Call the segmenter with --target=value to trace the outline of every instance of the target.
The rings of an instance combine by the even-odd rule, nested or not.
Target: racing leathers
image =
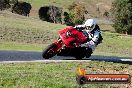
[[[90,50],[88,50],[89,52],[88,53],[92,54],[92,53],[95,49],[96,47],[102,40],[101,32],[99,26],[96,24],[94,29],[91,31],[86,30],[85,26],[83,25],[78,25],[73,28],[80,31],[81,31],[85,34],[87,38],[87,42],[81,45],[84,46]],[[101,36],[101,40],[100,38]]]

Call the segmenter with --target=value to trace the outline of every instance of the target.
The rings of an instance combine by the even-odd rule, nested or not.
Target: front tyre
[[[42,57],[46,59],[48,59],[56,55],[57,49],[57,45],[53,43],[49,45],[42,53]]]

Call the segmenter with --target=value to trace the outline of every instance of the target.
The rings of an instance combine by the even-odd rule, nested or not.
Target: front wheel
[[[49,45],[42,53],[42,57],[46,59],[48,59],[56,55],[57,49],[57,45],[53,43]]]

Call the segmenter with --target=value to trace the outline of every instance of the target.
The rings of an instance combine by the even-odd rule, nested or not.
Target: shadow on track
[[[111,56],[101,56],[97,55],[93,55],[89,58],[87,59],[89,60],[91,60],[104,61],[117,63],[127,64],[132,65],[132,58],[125,57]]]
[[[0,61],[27,61],[40,60],[44,60],[41,55],[41,52],[26,51],[15,51],[9,50],[11,51],[7,50],[0,50]],[[132,65],[132,58],[124,57],[110,56],[105,56],[93,55],[89,58],[85,58],[82,60],[92,60],[101,61],[105,61],[119,63],[128,64]],[[73,57],[66,57],[58,56],[55,56],[49,60],[77,60]]]

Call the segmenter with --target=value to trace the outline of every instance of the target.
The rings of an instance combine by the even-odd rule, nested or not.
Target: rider
[[[82,25],[73,26],[75,27],[73,28],[83,32],[87,37],[87,39],[86,43],[82,44],[83,45],[88,48],[85,49],[87,49],[87,53],[86,57],[90,57],[93,52],[98,44],[102,42],[103,38],[102,38],[100,29],[98,25],[97,25],[95,20],[93,19],[87,19],[89,20],[85,20],[87,21]]]

